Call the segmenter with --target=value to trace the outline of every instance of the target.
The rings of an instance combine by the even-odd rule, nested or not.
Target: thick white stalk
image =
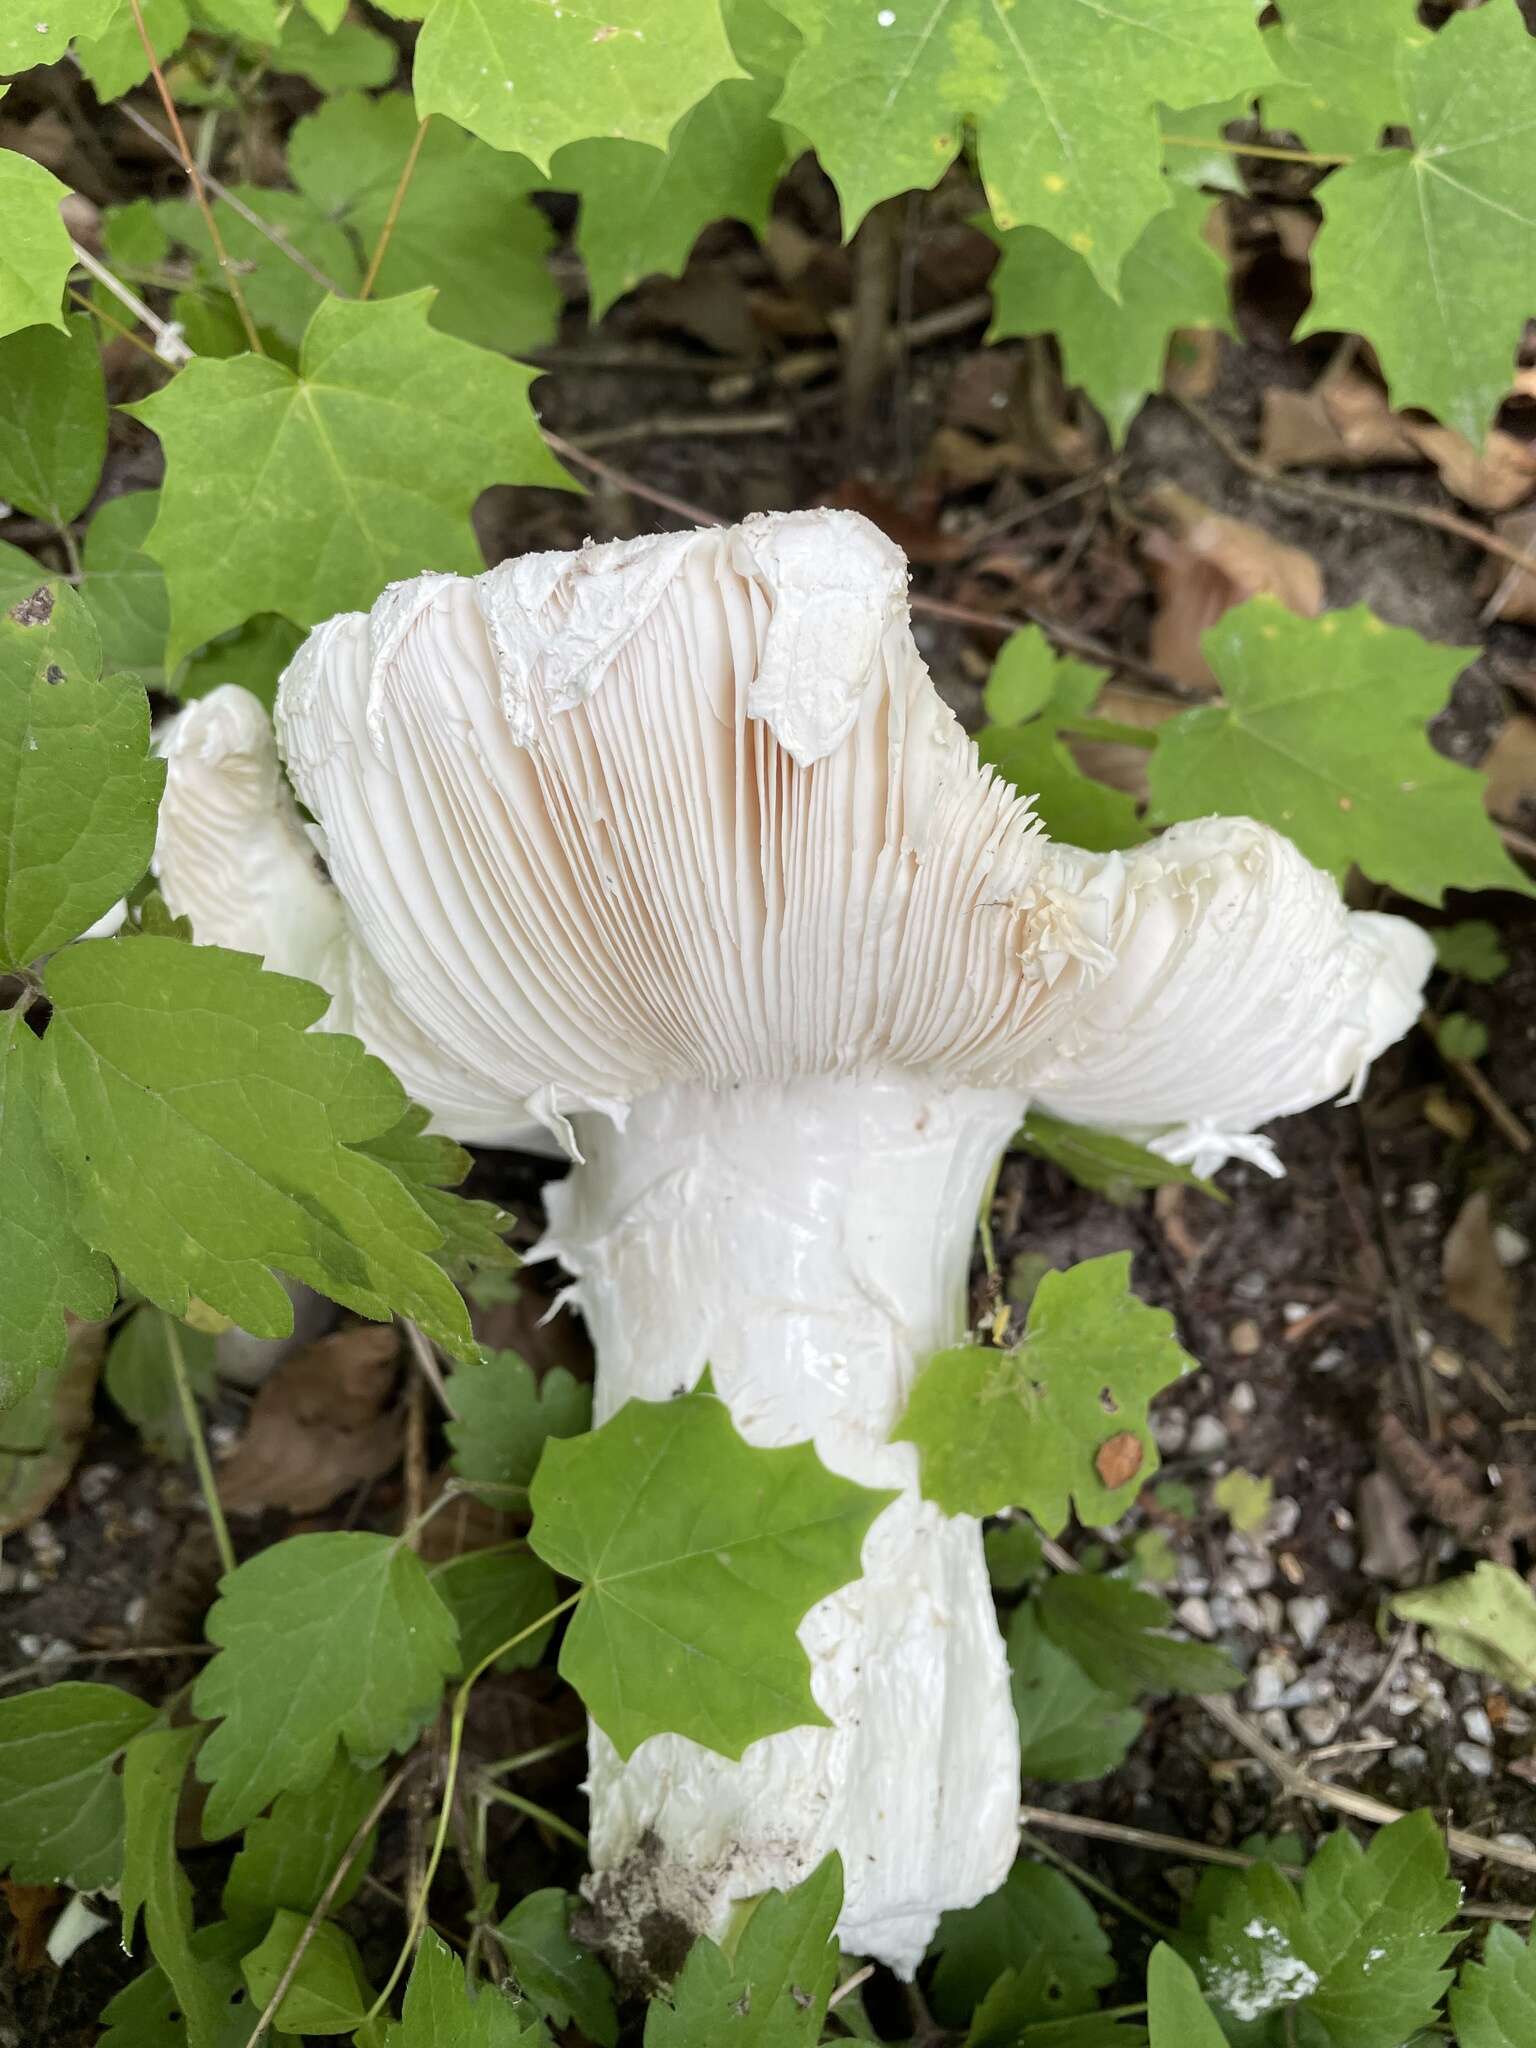
[[[833,1848],[845,1865],[844,1946],[911,1974],[944,1910],[973,1903],[1000,1884],[1017,1851],[1018,1736],[977,1522],[945,1516],[919,1496],[914,1448],[887,1442],[919,1364],[963,1332],[968,1261],[979,1200],[995,1157],[1020,1119],[1020,1097],[888,1073],[754,1084],[723,1092],[674,1084],[636,1100],[624,1131],[598,1115],[575,1119],[584,1162],[548,1192],[548,1248],[566,1264],[597,1348],[599,1421],[633,1397],[664,1400],[694,1385],[706,1363],[743,1436],[764,1447],[811,1441],[827,1467],[867,1485],[903,1489],[867,1537],[862,1578],[817,1605],[801,1625],[816,1699],[833,1724],[763,1739],[735,1763],[677,1736],[651,1738],[624,1764],[594,1727],[590,1782],[595,1890],[610,1943],[642,1952],[662,1919],[719,1932],[735,1901],[798,1882]]]

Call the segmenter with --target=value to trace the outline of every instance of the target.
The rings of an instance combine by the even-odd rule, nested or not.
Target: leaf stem
[[[370,298],[397,224],[432,116],[428,114],[420,120],[408,152],[359,293],[360,299],[365,301]]]
[[[1063,1855],[1042,1839],[1026,1829],[1021,1831],[1020,1841],[1045,1860],[1066,1872],[1081,1886],[1096,1893],[1119,1911],[1140,1923],[1161,1939],[1176,1943],[1178,1938],[1177,1931],[1146,1913],[1069,1858]]]
[[[1352,155],[1320,153],[1264,144],[1232,141],[1214,137],[1196,137],[1165,133],[1162,138],[1165,145],[1198,149],[1212,149],[1234,155],[1328,167],[1348,165],[1357,160]]]
[[[162,1311],[168,1354],[183,1419],[190,1441],[191,1453],[211,1525],[223,1572],[229,1574],[235,1572],[238,1563],[223,1510],[200,1416],[187,1371],[178,1322],[174,1317]]]
[[[571,1842],[585,1853],[589,1848],[588,1837],[544,1807],[506,1788],[493,1785],[485,1785],[479,1788],[479,1796],[484,1800],[507,1805],[513,1808]]]
[[[480,1776],[488,1780],[545,1760],[582,1744],[586,1739],[584,1732],[574,1732],[481,1768]]]

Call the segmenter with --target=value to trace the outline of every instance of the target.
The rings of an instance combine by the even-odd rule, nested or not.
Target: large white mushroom
[[[1367,1065],[1413,1018],[1432,949],[1407,922],[1345,911],[1334,884],[1265,827],[1206,819],[1121,856],[1051,844],[1023,797],[992,776],[935,692],[909,631],[903,557],[857,516],[812,512],[508,562],[475,580],[428,574],[313,632],[281,685],[277,739],[330,875],[285,791],[266,718],[242,692],[216,691],[173,728],[158,866],[166,896],[203,938],[251,947],[332,991],[327,1025],[362,1035],[454,1136],[498,1142],[538,1127],[578,1162],[548,1193],[548,1253],[562,1260],[597,1345],[599,1420],[633,1396],[663,1400],[694,1384],[706,1363],[742,1434],[764,1446],[811,1440],[828,1467],[901,1492],[869,1534],[862,1578],[815,1607],[800,1630],[828,1726],[775,1735],[733,1762],[674,1736],[647,1740],[625,1764],[591,1731],[591,1850],[604,1908],[635,1926],[657,1908],[718,1931],[734,1901],[799,1880],[832,1848],[846,1868],[843,1944],[911,1973],[944,1909],[973,1903],[1000,1883],[1016,1853],[1019,1747],[978,1527],[921,1499],[912,1446],[888,1442],[919,1362],[962,1331],[972,1227],[991,1166],[1032,1100],[1070,1118],[1148,1137],[1208,1170],[1232,1152],[1269,1159],[1257,1125],[1360,1085]]]

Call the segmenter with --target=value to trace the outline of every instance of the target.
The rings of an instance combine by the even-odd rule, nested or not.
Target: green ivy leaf
[[[561,2031],[573,2023],[600,2048],[612,2048],[619,2034],[612,1983],[602,1963],[570,1938],[569,1914],[576,1901],[556,1887],[525,1895],[495,1930],[520,1989],[552,2026]]]
[[[1532,895],[1536,890],[1509,858],[1483,808],[1480,776],[1435,751],[1424,727],[1442,708],[1469,651],[1430,643],[1410,631],[1387,627],[1362,606],[1303,620],[1269,597],[1258,597],[1232,609],[1202,641],[1227,701],[1185,712],[1163,725],[1149,771],[1153,815],[1161,822],[1205,816],[1218,809],[1250,816],[1288,835],[1313,863],[1342,878],[1351,864],[1407,895],[1438,906],[1447,888],[1504,887]]]
[[[990,0],[935,0],[935,5],[849,6],[838,0],[784,0],[781,8],[806,38],[776,113],[808,136],[838,190],[849,233],[875,203],[911,187],[929,188],[957,156],[967,123],[976,125],[979,166],[994,221],[1004,231],[1031,224],[1052,233],[1085,260],[1101,286],[1113,294],[1122,261],[1169,195],[1163,176],[1157,105],[1221,99],[1271,75],[1248,0],[1193,0],[1171,11],[1164,0],[1128,0],[1110,11],[1089,0],[1060,0],[1015,11]]]
[[[117,1328],[108,1353],[103,1378],[107,1393],[138,1431],[152,1455],[177,1461],[187,1454],[188,1434],[170,1361],[167,1326],[172,1320],[160,1309],[146,1302],[130,1313]],[[195,1394],[210,1395],[216,1380],[216,1349],[214,1337],[182,1324],[177,1331],[188,1378]]]
[[[274,2016],[283,2027],[305,2035],[330,2036],[352,2033],[366,2016],[373,1999],[355,1944],[343,1929],[325,1920],[314,1931]],[[280,1909],[261,1943],[243,1959],[242,1971],[257,2009],[263,2011],[277,1988],[308,1922],[306,1915]]]
[[[84,540],[81,595],[98,627],[106,672],[133,671],[149,686],[163,683],[163,664],[169,625],[169,607],[163,570],[141,547],[159,511],[159,492],[138,491],[109,500],[95,512]]]
[[[297,375],[271,360],[246,355],[227,362],[194,361],[158,393],[130,408],[166,445],[167,476],[149,550],[165,567],[173,606],[169,661],[261,611],[279,611],[299,624],[313,624],[338,611],[368,605],[386,583],[425,567],[472,573],[479,564],[468,512],[480,490],[493,482],[569,484],[541,439],[525,394],[535,373],[438,332],[428,325],[429,292],[375,302],[323,301],[305,333]],[[210,436],[221,452],[216,476],[206,463]]]
[[[116,1767],[131,1741],[156,1718],[156,1709],[113,1686],[70,1682],[0,1700],[0,1863],[19,1884],[67,1884],[85,1892],[115,1887],[123,1873],[124,1787]]]
[[[828,1855],[802,1883],[787,1892],[769,1891],[755,1902],[730,1956],[706,1937],[695,1942],[673,1987],[647,2009],[644,2048],[812,2048],[820,2039],[828,2001],[836,1980],[840,1952],[832,1937],[843,1899],[843,1872],[838,1856]]]
[[[1059,1648],[1043,1630],[1032,1603],[1024,1602],[1014,1613],[1007,1635],[1012,1694],[1020,1731],[1022,1772],[1027,1780],[1070,1784],[1098,1778],[1117,1768],[1142,1730],[1143,1716],[1125,1704],[1119,1694],[1107,1692],[1094,1682],[1065,1650]]]
[[[150,1950],[177,1993],[190,2048],[216,2048],[224,2017],[222,2000],[200,1966],[192,1944],[192,1888],[176,1857],[176,1818],[188,1766],[203,1739],[203,1729],[195,1726],[150,1730],[133,1739],[124,1758],[122,1788],[125,1807],[125,1852],[120,1892],[124,1948],[131,1950],[140,1909]]]
[[[1149,2028],[1151,2048],[1226,2048],[1226,2038],[1201,1993],[1198,1981],[1187,1962],[1165,1942],[1159,1942],[1149,1958],[1147,1979]]]
[[[311,318],[327,297],[327,289],[223,198],[211,208],[227,253],[239,273],[241,292],[258,327],[297,348]],[[233,187],[234,196],[283,237],[343,294],[356,293],[363,274],[352,242],[312,199],[301,193],[246,184]],[[205,290],[221,290],[224,275],[200,207],[188,199],[159,203],[157,214],[174,241],[198,257],[198,276]]]
[[[283,1335],[292,1327],[292,1303],[270,1269],[279,1267],[366,1316],[409,1315],[457,1354],[472,1349],[463,1301],[432,1256],[440,1234],[392,1172],[355,1148],[397,1124],[406,1101],[391,1073],[350,1037],[308,1031],[329,1000],[313,985],[264,971],[252,956],[143,935],[128,941],[96,941],[70,948],[51,962],[46,983],[55,1008],[46,1041],[53,1067],[49,1129],[74,1192],[78,1230],[152,1300],[181,1317],[192,1293],[257,1336]],[[141,1177],[122,1171],[122,1161],[156,1160],[158,1200],[146,1204]]]
[[[1458,1985],[1450,1994],[1450,2011],[1459,2048],[1522,2048],[1536,2038],[1536,1946],[1519,1940],[1510,1928],[1495,1924],[1489,1929],[1481,1960],[1466,1963]]]
[[[1472,1572],[1430,1587],[1396,1596],[1391,1603],[1395,1614],[1430,1628],[1434,1652],[1460,1667],[1495,1677],[1518,1690],[1536,1687],[1536,1596],[1524,1579],[1509,1567],[1484,1560]]]
[[[564,1367],[554,1367],[540,1379],[516,1352],[491,1351],[454,1369],[447,1390],[454,1413],[446,1427],[456,1475],[479,1493],[487,1505],[504,1509],[518,1505],[514,1491],[528,1489],[548,1439],[578,1437],[591,1428],[592,1388],[576,1381]]]
[[[339,1755],[333,1759],[318,1784],[303,1792],[287,1791],[278,1796],[269,1814],[251,1821],[225,1883],[221,1907],[228,1921],[265,1926],[279,1909],[307,1917],[318,1904],[359,1829],[375,1805],[382,1788],[382,1773],[378,1769],[359,1770]],[[375,1831],[369,1833],[327,1909],[338,1914],[360,1888],[373,1860]]]
[[[217,2004],[221,2019],[212,2048],[246,2048],[255,2020],[240,1965],[251,1944],[250,1927],[219,1922],[194,1932],[190,1944],[191,1956],[208,1992],[210,2006]],[[179,1994],[158,1965],[128,1984],[105,2008],[100,2018],[107,2027],[98,2048],[187,2048],[187,2026]],[[263,2039],[275,2048],[301,2048],[292,2035],[271,2029]]]
[[[64,328],[61,304],[65,282],[74,260],[69,237],[58,210],[69,189],[34,160],[11,151],[0,150],[0,216],[6,227],[0,246],[0,337],[40,324]]]
[[[205,1633],[220,1649],[197,1682],[193,1709],[205,1719],[222,1719],[199,1756],[199,1773],[211,1786],[204,1826],[215,1837],[246,1827],[279,1792],[306,1793],[322,1783],[341,1743],[360,1764],[408,1746],[437,1709],[445,1682],[457,1670],[458,1650],[452,1619],[415,1554],[393,1539],[361,1531],[292,1536],[260,1552],[224,1579]]]
[[[1192,1185],[1218,1201],[1226,1199],[1211,1182],[1195,1174],[1191,1167],[1172,1162],[1129,1140],[1085,1126],[1076,1125],[1035,1109],[1028,1111],[1012,1144],[1061,1167],[1076,1181],[1120,1204],[1129,1203],[1137,1192],[1166,1185]]]
[[[1029,798],[1053,838],[1100,852],[1132,846],[1146,837],[1134,799],[1083,774],[1062,734],[1062,728],[1088,718],[1106,680],[1103,673],[1072,660],[1059,660],[1042,632],[1034,626],[1014,632],[1000,650],[986,692],[986,707],[992,722],[977,736],[978,756]]]
[[[1486,920],[1471,919],[1436,928],[1431,934],[1434,942],[1437,964],[1442,971],[1484,984],[1495,982],[1508,970],[1510,960],[1496,927]]]
[[[1011,2016],[1020,2024],[1093,2012],[1100,1992],[1117,1975],[1109,1941],[1090,1902],[1067,1877],[1039,1864],[1021,1861],[1014,1865],[1002,1887],[973,1907],[944,1913],[929,1951],[938,1961],[929,1992],[934,2014],[948,2026],[961,2027],[1006,1970],[1014,1975],[1009,1998]]]
[[[1207,1644],[1176,1639],[1164,1633],[1174,1624],[1171,1610],[1162,1598],[1115,1579],[1084,1574],[1058,1574],[1046,1582],[1037,1597],[1038,1614],[1047,1633],[1101,1689],[1128,1702],[1144,1694],[1197,1693],[1232,1690],[1242,1683],[1242,1675],[1224,1651]]]
[[[58,528],[78,516],[95,490],[105,454],[107,422],[104,378],[93,323],[86,315],[75,315],[59,330],[46,326],[29,327],[0,341],[0,497]]]
[[[608,0],[600,17],[574,7],[552,8],[542,0],[432,0],[413,63],[418,114],[443,113],[499,149],[520,152],[547,174],[556,149],[599,133],[664,148],[675,122],[722,79],[740,75],[721,17],[719,0]]]
[[[273,72],[301,75],[324,94],[338,94],[356,89],[381,87],[390,84],[399,63],[399,51],[389,39],[359,22],[344,21],[332,32],[327,32],[309,15],[296,7],[289,15],[269,62]]]
[[[988,1515],[1021,1505],[1049,1535],[1064,1528],[1072,1502],[1084,1523],[1104,1527],[1117,1520],[1157,1468],[1159,1456],[1147,1422],[1147,1405],[1154,1395],[1197,1367],[1176,1341],[1172,1317],[1140,1301],[1129,1289],[1130,1254],[1123,1251],[1043,1275],[1030,1306],[1026,1336],[1013,1351],[966,1344],[938,1353],[920,1371],[893,1439],[918,1445],[923,1493],[950,1514]]]
[[[124,0],[119,0],[101,35],[80,37],[76,55],[101,104],[121,97],[150,76],[150,64],[132,7]],[[163,66],[180,48],[190,32],[191,22],[184,0],[141,0],[145,31]]]
[[[862,1544],[871,1522],[895,1494],[860,1486],[828,1472],[808,1443],[780,1449],[751,1448],[735,1431],[725,1404],[698,1392],[662,1404],[632,1400],[600,1428],[585,1437],[547,1442],[531,1487],[533,1548],[559,1573],[585,1583],[583,1597],[563,1640],[558,1668],[625,1759],[651,1734],[673,1731],[733,1758],[750,1743],[791,1726],[828,1725],[809,1688],[810,1663],[795,1631],[810,1606],[859,1575]]]
[[[1313,298],[1297,335],[1340,330],[1363,333],[1376,351],[1395,409],[1421,405],[1478,445],[1512,380],[1516,350],[1530,307],[1527,281],[1536,263],[1536,209],[1532,203],[1531,104],[1536,82],[1536,47],[1517,7],[1495,5],[1456,13],[1437,34],[1411,24],[1398,40],[1397,76],[1414,146],[1374,151],[1332,175],[1320,191],[1325,219],[1312,251]]]
[[[452,1613],[458,1631],[460,1675],[470,1673],[485,1657],[555,1608],[558,1598],[551,1573],[537,1558],[495,1549],[465,1554],[435,1568],[431,1575],[434,1588]],[[508,1671],[537,1666],[547,1646],[555,1624],[551,1623],[498,1658],[494,1669]]]
[[[1170,208],[1153,216],[1125,257],[1116,299],[1106,292],[1087,262],[1054,235],[1035,228],[1019,228],[996,237],[1003,255],[991,283],[995,310],[987,340],[1049,332],[1058,336],[1067,381],[1081,387],[1103,416],[1118,447],[1148,395],[1161,387],[1169,339],[1176,328],[1206,328],[1233,333],[1225,265],[1201,232],[1212,205],[1208,194],[1175,188]]]
[[[1295,132],[1315,151],[1355,156],[1373,148],[1386,127],[1406,125],[1409,117],[1397,64],[1408,38],[1420,32],[1413,0],[1351,0],[1343,7],[1334,0],[1286,0],[1279,20],[1265,30],[1266,47],[1282,82],[1262,91],[1265,126]]]
[[[0,615],[0,868],[0,967],[22,968],[78,936],[141,878],[151,854],[164,767],[149,757],[149,705],[136,679],[102,679],[100,646],[91,616],[75,593],[63,585],[43,591]]]
[[[402,2022],[387,2029],[386,2048],[549,2048],[549,2038],[543,2027],[503,1994],[486,1985],[472,1992],[463,1969],[442,1941],[428,1929],[421,1941],[404,2001]]]
[[[418,124],[407,97],[396,93],[373,99],[356,94],[329,102],[294,128],[289,145],[289,172],[310,201],[352,232],[368,257],[378,245],[408,158],[416,149],[415,166],[374,284],[375,295],[386,297],[433,285],[439,293],[432,307],[432,327],[490,349],[525,352],[549,342],[556,330],[561,302],[548,261],[554,237],[544,216],[528,199],[544,182],[527,159],[500,153],[441,118],[431,123],[417,149]]]

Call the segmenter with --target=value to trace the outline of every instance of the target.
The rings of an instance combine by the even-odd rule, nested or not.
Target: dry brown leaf
[[[64,1889],[54,1884],[30,1885],[4,1879],[0,1886],[14,1923],[9,1939],[9,1960],[18,1975],[32,1974],[50,1965],[47,1943],[52,1920],[66,1898]]]
[[[1487,617],[1536,623],[1536,574],[1515,566],[1506,567],[1490,562],[1490,571],[1494,573],[1493,594],[1487,609]],[[1494,520],[1494,529],[1502,538],[1526,553],[1536,554],[1536,510],[1529,509],[1506,514]]]
[[[1410,1506],[1391,1474],[1378,1468],[1362,1479],[1356,1495],[1356,1518],[1361,1537],[1360,1568],[1366,1576],[1393,1584],[1407,1584],[1420,1569],[1419,1547],[1412,1532]]]
[[[69,1319],[68,1346],[64,1363],[54,1374],[46,1374],[23,1399],[0,1415],[0,1537],[27,1526],[44,1513],[70,1480],[91,1424],[96,1384],[105,1350],[106,1324]]]
[[[1424,456],[1406,430],[1406,423],[1392,411],[1383,388],[1357,372],[1340,372],[1324,378],[1305,393],[1268,386],[1263,395],[1260,454],[1272,467],[1361,467],[1420,462]]]
[[[1095,1469],[1102,1484],[1109,1490],[1115,1490],[1129,1482],[1141,1468],[1144,1456],[1143,1445],[1135,1433],[1127,1431],[1113,1436],[1100,1446],[1094,1458]]]
[[[1176,329],[1170,338],[1165,364],[1163,389],[1184,400],[1198,402],[1210,397],[1217,383],[1222,359],[1223,337],[1216,328]]]
[[[1524,804],[1536,800],[1536,717],[1518,714],[1506,720],[1480,765],[1485,778],[1484,801],[1488,811],[1509,821],[1518,817]]]
[[[1493,1233],[1490,1197],[1486,1191],[1477,1191],[1465,1200],[1445,1239],[1442,1256],[1442,1276],[1449,1305],[1493,1335],[1508,1350],[1514,1340],[1514,1296],[1509,1276],[1498,1255]]]
[[[1439,425],[1405,420],[1401,423],[1406,436],[1433,462],[1447,491],[1465,503],[1489,512],[1506,512],[1525,500],[1536,487],[1536,448],[1496,428],[1490,430],[1480,450],[1455,430]]]
[[[1164,484],[1149,494],[1147,507],[1166,523],[1143,536],[1143,550],[1150,559],[1159,601],[1149,636],[1152,662],[1194,690],[1214,691],[1217,685],[1200,645],[1202,635],[1233,606],[1260,593],[1270,594],[1300,616],[1318,616],[1324,605],[1323,577],[1315,559],[1250,523],[1216,513],[1177,486]]]
[[[249,1513],[276,1506],[297,1514],[317,1513],[350,1488],[382,1476],[399,1460],[404,1421],[399,1409],[387,1407],[394,1381],[399,1338],[393,1326],[364,1324],[322,1339],[289,1358],[258,1392],[243,1438],[218,1473],[220,1498],[230,1512]]]

